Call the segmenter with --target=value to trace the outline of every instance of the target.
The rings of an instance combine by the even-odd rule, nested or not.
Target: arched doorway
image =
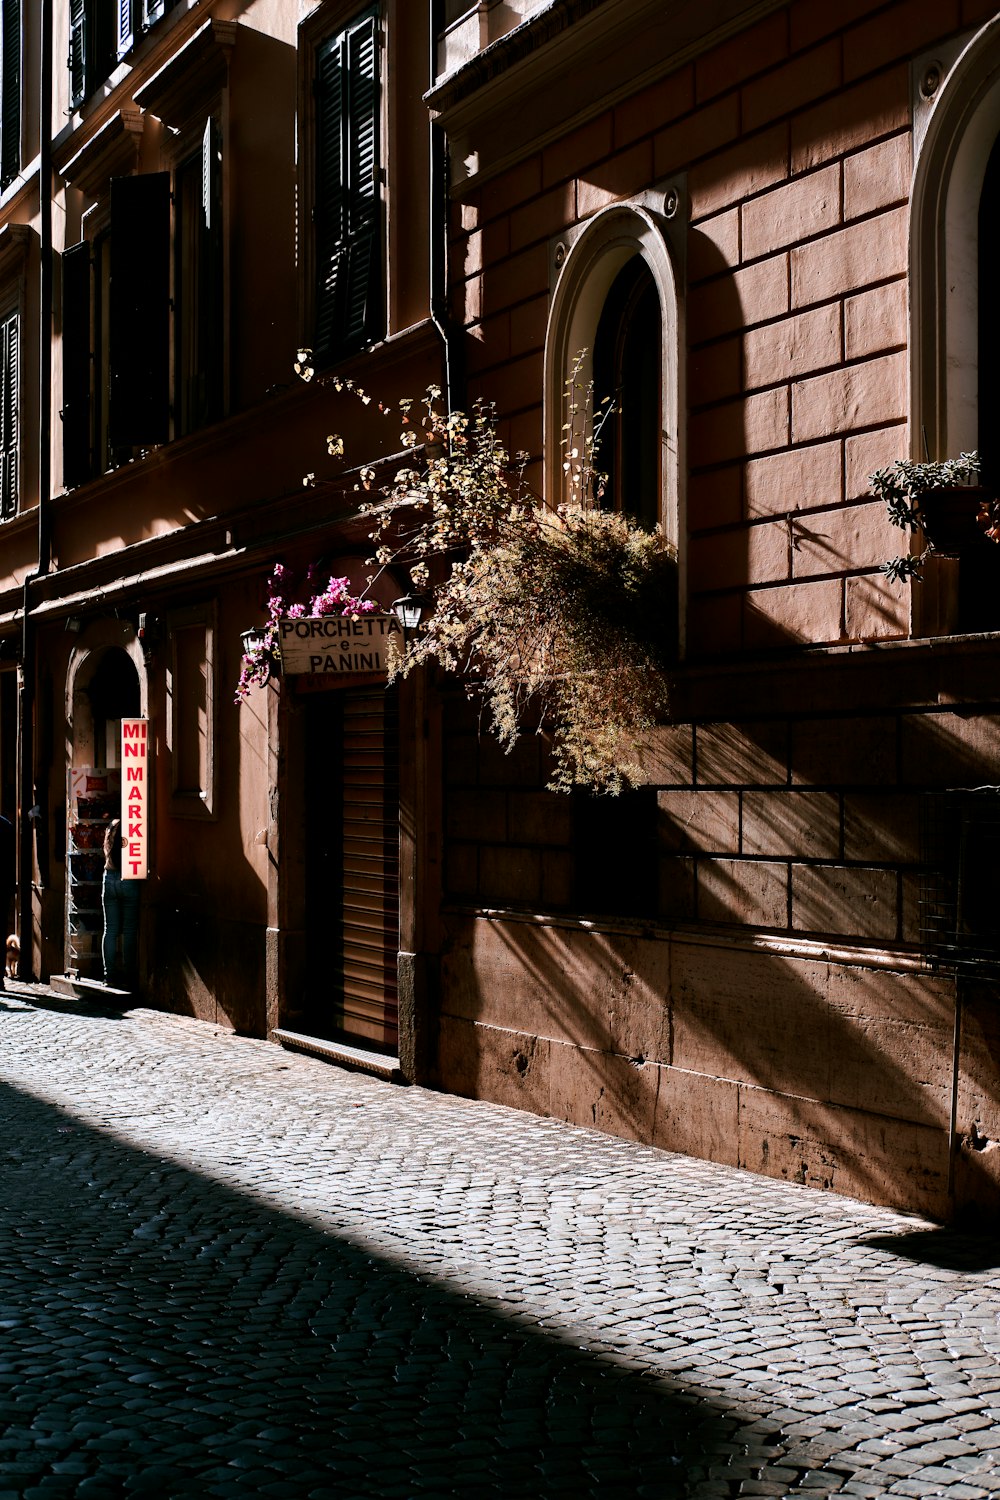
[[[67,818],[65,933],[65,973],[72,979],[101,980],[103,971],[101,960],[103,849],[105,831],[111,818],[119,814],[121,790],[120,748],[122,719],[145,716],[146,688],[141,652],[130,628],[115,621],[92,626],[71,656],[67,680]]]

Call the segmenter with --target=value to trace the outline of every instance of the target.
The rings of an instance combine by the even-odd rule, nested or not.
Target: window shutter
[[[218,120],[211,116],[206,123],[202,141],[201,162],[203,224],[201,230],[201,251],[198,264],[198,339],[199,359],[204,375],[204,394],[201,421],[215,421],[223,412],[223,370],[224,286],[223,271],[221,133]]]
[[[349,172],[347,207],[348,233],[354,235],[367,229],[375,220],[377,205],[377,139],[376,94],[377,35],[375,15],[363,18],[348,34],[348,67],[349,107],[346,125]]]
[[[380,325],[379,246],[378,33],[376,14],[372,10],[320,49],[317,60],[316,164],[316,221],[317,285],[315,348],[321,360],[375,338]]]
[[[341,250],[345,232],[344,193],[346,182],[345,164],[342,159],[343,125],[346,97],[344,84],[346,37],[337,37],[323,47],[318,56],[316,111],[316,149],[317,169],[315,211],[317,274],[315,349],[318,358],[327,358],[334,342],[342,257]]]
[[[149,446],[165,442],[169,435],[169,315],[170,173],[155,173],[112,179],[109,306],[109,440],[112,447]]]
[[[63,407],[62,411],[63,445],[63,482],[66,487],[72,488],[86,481],[92,474],[91,451],[90,379],[91,365],[90,309],[91,297],[91,245],[85,241],[66,250],[62,258],[63,359]]]
[[[0,41],[0,188],[5,188],[17,175],[20,168],[20,60],[21,38],[21,0],[2,0],[0,7],[0,27],[2,34]]]
[[[115,56],[119,60],[123,58],[133,46],[135,39],[135,35],[133,19],[133,0],[116,0]]]
[[[142,23],[143,29],[147,29],[164,16],[176,4],[178,0],[142,0]]]
[[[69,0],[69,19],[70,31],[68,64],[70,73],[70,103],[72,107],[78,106],[85,98],[87,77],[86,60],[87,31],[86,0]]]
[[[5,519],[15,514],[18,508],[19,396],[19,315],[15,311],[5,319],[0,330],[0,361],[2,365],[0,372],[0,486],[0,510]]]

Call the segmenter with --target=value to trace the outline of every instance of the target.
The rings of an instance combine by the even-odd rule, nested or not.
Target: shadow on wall
[[[944,1217],[950,1212],[948,1151],[952,1077],[953,988],[926,975],[800,959],[673,934],[670,939],[517,919],[454,917],[444,969],[448,1006],[441,1025],[441,1072],[447,1088],[770,1175]],[[996,1143],[1000,1135],[995,1083],[1000,1056],[1000,1024],[981,1006],[964,1054],[959,1120],[973,1107],[981,1128],[961,1144],[960,1198],[1000,1213]],[[533,1033],[525,1034],[525,1016],[533,1017]]]
[[[665,1382],[645,1379],[528,1322],[479,1305],[466,1294],[408,1272],[343,1236],[327,1233],[154,1155],[131,1148],[7,1087],[0,1087],[3,1192],[0,1223],[20,1248],[0,1271],[5,1367],[16,1375],[20,1472],[43,1484],[68,1462],[86,1481],[117,1492],[137,1475],[161,1493],[208,1493],[216,1483],[250,1496],[275,1475],[293,1475],[299,1494],[333,1485],[371,1496],[409,1492],[536,1496],[569,1488],[578,1495],[602,1493],[628,1473],[630,1490],[682,1497],[717,1464],[736,1480],[762,1461],[732,1442],[744,1420]]]

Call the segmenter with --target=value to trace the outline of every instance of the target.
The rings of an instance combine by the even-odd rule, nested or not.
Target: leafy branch
[[[609,407],[592,420],[591,388],[579,385],[579,360],[567,388],[569,420],[564,431],[564,470],[573,503],[548,509],[526,483],[527,455],[507,453],[492,403],[478,400],[469,412],[445,410],[439,388],[430,386],[423,399],[377,409],[402,420],[402,447],[413,454],[413,465],[399,469],[389,483],[377,489],[371,468],[361,472],[362,512],[371,523],[372,566],[406,566],[415,589],[430,596],[433,608],[423,629],[390,655],[390,680],[429,662],[462,676],[468,694],[482,704],[490,730],[508,752],[528,725],[551,731],[554,757],[551,787],[562,792],[578,786],[613,794],[642,781],[637,742],[668,710],[665,674],[674,646],[676,571],[673,551],[658,532],[647,531],[622,514],[599,508],[606,479],[594,466],[594,444]],[[330,384],[370,404],[372,398],[351,382],[332,377]],[[344,455],[343,439],[331,433],[326,446],[332,456]],[[310,372],[309,351],[300,351],[299,374]]]

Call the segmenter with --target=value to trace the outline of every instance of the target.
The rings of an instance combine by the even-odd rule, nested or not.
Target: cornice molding
[[[101,196],[111,176],[129,175],[138,166],[143,130],[142,112],[134,105],[125,105],[113,116],[81,147],[68,157],[55,156],[54,165],[64,179],[90,197]],[[74,139],[67,143],[71,147],[78,145]]]
[[[0,231],[0,281],[6,282],[23,273],[33,242],[39,241],[36,231],[28,225],[8,222]]]
[[[552,0],[551,4],[490,45],[432,87],[423,98],[449,137],[455,193],[477,186],[646,87],[663,80],[712,47],[736,35],[766,15],[787,6],[790,0],[686,0],[667,7],[662,0]]]
[[[134,95],[134,102],[172,128],[182,129],[203,111],[205,101],[220,93],[227,83],[229,65],[239,28],[238,22],[209,19]]]

